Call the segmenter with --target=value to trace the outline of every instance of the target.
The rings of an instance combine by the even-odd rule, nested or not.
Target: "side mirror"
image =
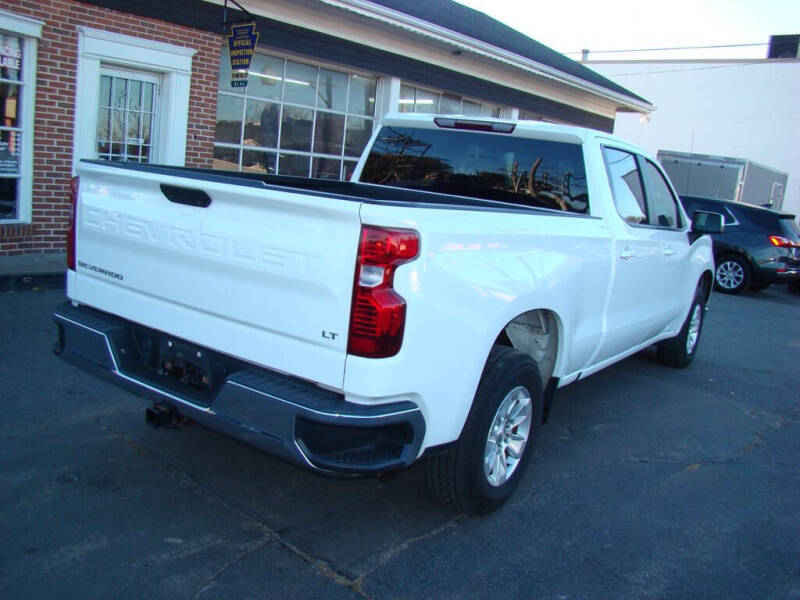
[[[704,211],[695,211],[692,216],[692,232],[699,234],[718,234],[724,232],[724,220],[722,214]]]

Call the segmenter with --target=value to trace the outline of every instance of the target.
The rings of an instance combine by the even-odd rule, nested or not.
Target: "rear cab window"
[[[407,127],[385,126],[377,136],[360,177],[362,182],[465,196],[580,214],[589,214],[589,196],[582,148],[580,144],[528,138],[499,134]]]

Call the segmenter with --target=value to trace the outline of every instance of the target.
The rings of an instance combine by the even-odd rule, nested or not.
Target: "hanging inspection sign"
[[[259,33],[255,31],[256,26],[254,22],[241,24],[231,25],[231,33],[227,36],[229,49],[231,72],[231,87],[245,87],[247,84],[248,70],[257,45]]]

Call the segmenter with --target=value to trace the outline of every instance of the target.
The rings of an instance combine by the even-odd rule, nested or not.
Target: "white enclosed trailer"
[[[747,159],[659,150],[657,156],[679,194],[728,200],[760,206],[766,206],[778,210],[782,209],[788,174]]]

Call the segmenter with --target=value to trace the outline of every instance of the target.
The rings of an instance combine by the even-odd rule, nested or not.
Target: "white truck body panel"
[[[689,242],[689,224],[684,213],[682,229],[630,226],[617,214],[602,156],[602,144],[641,152],[614,138],[576,128],[519,123],[512,136],[582,142],[590,195],[590,214],[458,207],[443,201],[441,206],[352,201],[306,192],[220,183],[88,164],[79,166],[81,181],[77,226],[77,272],[69,275],[68,295],[72,300],[254,363],[341,392],[350,403],[378,405],[407,400],[418,406],[425,420],[425,438],[419,450],[457,440],[469,411],[486,359],[497,337],[512,320],[533,310],[552,312],[558,326],[558,349],[553,374],[563,386],[678,332],[687,315],[701,277],[714,269],[709,237]],[[402,350],[391,358],[373,359],[347,355],[347,336],[360,225],[413,229],[420,234],[420,256],[397,269],[393,287],[408,303]],[[213,199],[210,207],[201,210],[165,201],[159,184],[201,188]],[[430,115],[389,118],[384,124],[436,128]],[[354,177],[364,170],[363,156]]]
[[[71,299],[252,362],[336,388],[342,386],[357,237],[360,228],[358,203],[252,187],[236,187],[203,180],[201,186],[214,199],[208,208],[200,209],[167,201],[158,189],[160,184],[188,185],[186,180],[168,176],[155,179],[149,174],[82,163],[79,167],[81,202],[77,217],[76,272],[68,291]],[[322,331],[340,333],[334,339],[322,338]],[[96,272],[95,267],[115,274],[123,279]]]

